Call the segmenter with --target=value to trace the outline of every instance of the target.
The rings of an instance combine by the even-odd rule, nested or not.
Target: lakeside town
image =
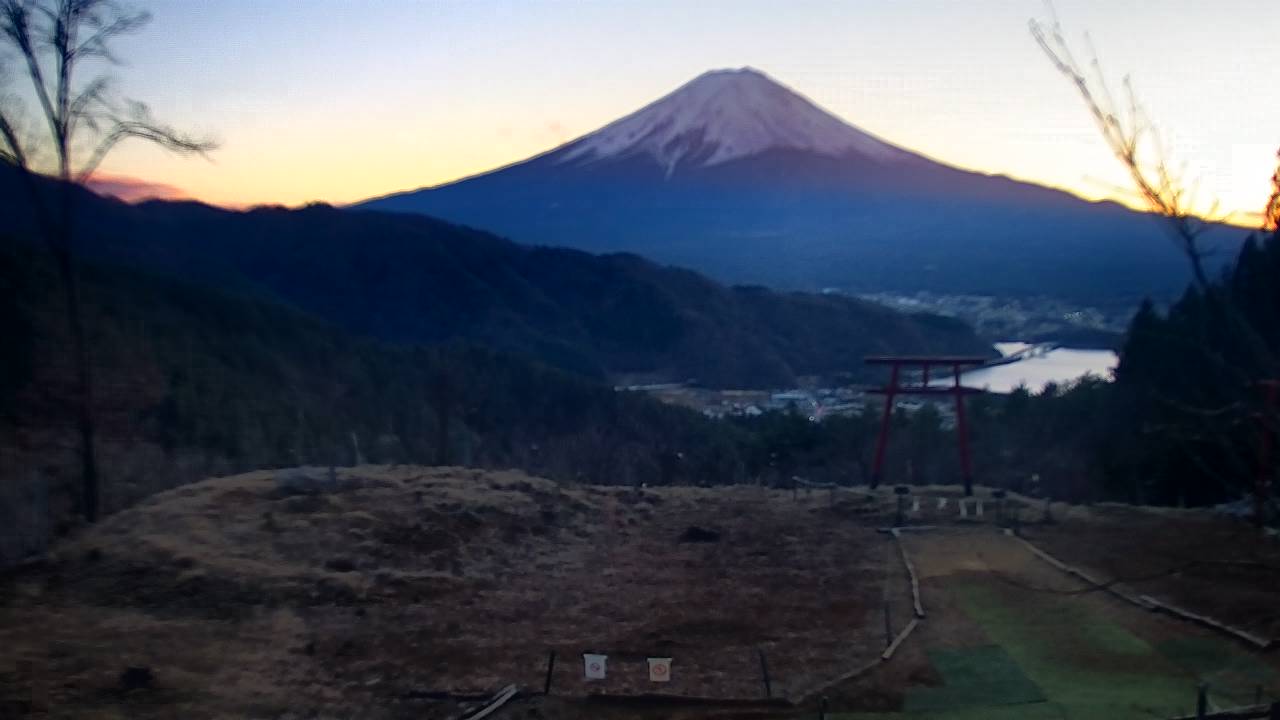
[[[1080,305],[1057,298],[1039,296],[1022,298],[971,294],[942,294],[922,290],[908,294],[887,292],[860,293],[856,296],[903,312],[916,313],[925,312],[958,318],[973,326],[980,336],[992,338],[1018,337],[1033,341],[1053,340],[1063,345],[1078,347],[1113,347],[1133,315],[1133,304],[1125,303],[1109,308]],[[823,292],[846,294],[840,291],[829,289]]]
[[[804,387],[768,390],[717,389],[699,387],[693,383],[660,383],[656,384],[618,386],[615,390],[645,393],[663,402],[691,408],[710,418],[753,417],[769,412],[786,412],[804,415],[813,423],[836,417],[862,414],[869,406],[877,411],[883,407],[883,396],[874,394],[872,385],[855,385],[836,387]],[[938,414],[945,429],[953,428],[955,420],[954,404],[950,398],[922,398],[900,397],[894,400],[895,409],[912,414],[931,404]]]

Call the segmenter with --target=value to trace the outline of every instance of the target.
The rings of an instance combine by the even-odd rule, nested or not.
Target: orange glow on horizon
[[[123,93],[147,101],[159,118],[181,129],[222,141],[209,160],[173,157],[143,144],[123,143],[102,168],[111,174],[168,184],[201,201],[224,206],[326,202],[338,205],[457,180],[529,158],[631,113],[711,68],[755,66],[843,120],[880,138],[947,164],[1066,190],[1080,197],[1142,207],[1072,86],[1053,68],[1027,32],[1027,20],[1041,11],[1039,5],[992,0],[891,3],[807,0],[799,12],[780,12],[777,0],[611,0],[608,4],[471,0],[465,3],[334,3],[321,13],[290,3],[191,3],[180,0],[145,0],[156,21],[121,48]],[[1200,213],[1217,201],[1225,214],[1246,223],[1265,205],[1280,139],[1280,95],[1240,91],[1259,84],[1280,62],[1276,17],[1264,0],[1170,1],[1156,14],[1139,4],[1097,0],[1055,0],[1073,41],[1088,29],[1112,81],[1129,74],[1148,115],[1158,124],[1175,167],[1186,161],[1189,185],[1201,180]]]
[[[233,210],[245,209],[258,205],[281,205],[292,207],[318,202],[341,206],[384,195],[444,184],[497,169],[513,162],[500,160],[481,166],[472,165],[475,159],[458,154],[439,158],[431,165],[432,175],[419,174],[419,166],[398,167],[385,162],[374,168],[345,167],[339,170],[308,162],[300,168],[265,169],[241,176],[232,189],[208,181],[214,180],[198,172],[191,172],[182,186],[128,175],[98,174],[88,183],[96,192],[133,203],[148,199],[175,200],[190,199]],[[963,169],[990,174],[1002,174],[1019,181],[1038,184],[1069,193],[1089,202],[1115,202],[1137,211],[1148,213],[1151,209],[1137,192],[1088,177],[1073,186],[1013,175],[998,168],[968,168]],[[1257,226],[1262,216],[1260,212],[1241,206],[1228,211],[1207,202],[1195,206],[1201,215],[1213,220],[1249,227]],[[1266,187],[1260,182],[1254,192],[1244,191],[1240,195],[1265,194]],[[513,161],[518,162],[545,151],[544,147]],[[181,163],[189,165],[194,161],[183,159]]]

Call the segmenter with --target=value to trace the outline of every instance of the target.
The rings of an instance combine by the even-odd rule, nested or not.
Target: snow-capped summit
[[[774,149],[801,150],[834,157],[853,153],[882,162],[910,156],[907,152],[884,142],[843,121],[753,67],[708,71],[667,95],[637,111],[571,143],[555,153],[558,163],[581,163],[646,155],[657,161],[670,176],[678,167],[708,166]]]
[[[568,143],[495,170],[448,183],[371,199],[358,207],[372,210],[420,213],[498,233],[531,245],[565,246],[593,252],[630,252],[664,263],[701,270],[727,282],[805,289],[838,287],[868,292],[1036,295],[1091,298],[1117,292],[1158,295],[1181,288],[1182,271],[1175,254],[1155,265],[1148,247],[1160,230],[1148,217],[1109,204],[1095,205],[1057,190],[958,168],[881,140],[846,123],[755,69],[706,72],[642,109]],[[647,298],[620,297],[618,301],[646,308]],[[659,314],[636,319],[664,328]],[[743,348],[742,363],[758,362],[750,348]]]

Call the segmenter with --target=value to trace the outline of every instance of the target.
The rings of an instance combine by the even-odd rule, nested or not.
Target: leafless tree
[[[1085,71],[1065,37],[1061,26],[1049,3],[1050,22],[1030,21],[1030,33],[1052,63],[1077,89],[1098,126],[1105,142],[1129,174],[1136,190],[1151,211],[1164,218],[1176,245],[1189,262],[1192,279],[1220,323],[1239,339],[1249,358],[1249,368],[1234,367],[1218,354],[1208,358],[1225,371],[1235,375],[1242,385],[1249,385],[1260,371],[1273,372],[1277,364],[1264,339],[1226,293],[1220,292],[1214,285],[1205,264],[1207,253],[1201,241],[1205,232],[1213,223],[1217,205],[1209,210],[1207,219],[1196,214],[1193,207],[1194,194],[1179,171],[1172,168],[1155,126],[1149,121],[1128,77],[1123,78],[1124,104],[1117,101],[1091,43],[1085,38],[1090,48],[1089,71]],[[1274,196],[1266,213],[1277,213]]]
[[[73,250],[76,185],[86,183],[118,143],[135,138],[182,154],[204,154],[214,147],[210,141],[188,136],[154,120],[143,103],[116,99],[110,74],[97,74],[81,82],[81,69],[119,65],[110,45],[115,38],[138,31],[150,21],[150,15],[107,0],[0,0],[0,81],[5,80],[11,62],[25,75],[38,109],[37,129],[23,125],[21,98],[11,94],[0,96],[0,160],[17,168],[27,187],[40,232],[54,259],[63,286],[69,332],[73,346],[77,394],[75,411],[79,437],[81,484],[80,509],[86,521],[95,522],[99,511],[99,481],[94,449],[93,377]],[[47,173],[62,181],[53,186],[42,178]]]
[[[1058,71],[1068,78],[1078,91],[1096,122],[1107,145],[1127,170],[1138,193],[1151,210],[1166,218],[1178,248],[1189,261],[1195,283],[1203,291],[1211,285],[1204,263],[1205,254],[1200,239],[1209,224],[1192,211],[1193,198],[1180,173],[1170,167],[1155,127],[1149,121],[1135,93],[1129,76],[1123,78],[1123,100],[1118,102],[1086,35],[1086,43],[1090,45],[1089,71],[1085,70],[1074,54],[1050,5],[1049,10],[1051,19],[1047,24],[1034,19],[1030,21],[1030,30],[1034,39]]]
[[[1180,252],[1189,262],[1192,278],[1211,314],[1211,320],[1237,341],[1242,354],[1240,360],[1230,362],[1222,352],[1198,341],[1195,348],[1227,376],[1235,379],[1239,392],[1226,407],[1191,407],[1168,398],[1156,398],[1191,420],[1192,435],[1184,438],[1189,444],[1206,442],[1216,447],[1229,466],[1223,473],[1192,457],[1206,474],[1226,486],[1238,487],[1254,472],[1254,460],[1240,455],[1241,447],[1230,438],[1238,437],[1239,425],[1261,419],[1266,432],[1275,432],[1277,419],[1256,408],[1260,380],[1274,377],[1280,366],[1263,333],[1251,321],[1247,309],[1239,307],[1229,291],[1214,285],[1206,268],[1202,237],[1213,221],[1202,218],[1193,212],[1193,194],[1178,171],[1172,169],[1155,128],[1147,117],[1128,77],[1123,80],[1123,102],[1117,102],[1090,42],[1089,71],[1076,59],[1050,3],[1048,23],[1030,20],[1030,33],[1057,70],[1075,86],[1098,126],[1104,140],[1127,171],[1137,191],[1151,211],[1163,217]],[[1272,178],[1273,191],[1263,214],[1263,230],[1274,230],[1280,222],[1280,168]],[[1267,492],[1265,482],[1255,487],[1261,521],[1261,504]]]

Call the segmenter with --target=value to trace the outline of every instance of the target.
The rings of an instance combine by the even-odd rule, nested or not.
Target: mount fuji
[[[1109,202],[1091,203],[1063,191],[952,167],[875,137],[830,113],[756,69],[708,71],[651,104],[600,129],[528,160],[447,184],[371,199],[356,208],[426,214],[499,233],[524,244],[567,246],[595,252],[629,251],[666,263],[694,268],[724,281],[806,290],[833,287],[859,292],[975,293],[1008,296],[1046,295],[1095,303],[1130,303],[1143,296],[1170,297],[1185,285],[1185,268],[1155,218]]]

